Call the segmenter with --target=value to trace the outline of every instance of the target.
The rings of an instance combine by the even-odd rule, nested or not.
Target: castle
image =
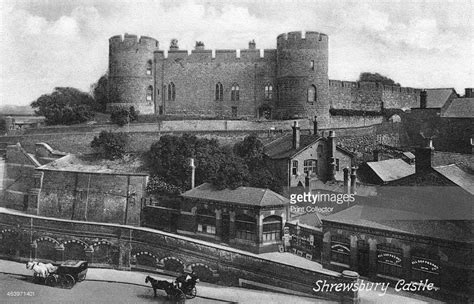
[[[328,79],[328,36],[317,31],[283,33],[277,37],[277,49],[258,50],[254,41],[250,41],[248,49],[236,50],[206,50],[202,42],[196,44],[195,50],[190,51],[178,49],[177,41],[173,40],[168,51],[160,50],[157,39],[143,36],[139,38],[135,35],[114,36],[109,39],[109,99],[114,102],[108,105],[108,109],[133,106],[143,114],[213,117],[282,119],[293,118],[312,118],[316,116],[321,127],[330,127],[337,124],[331,120],[330,108],[337,109],[378,112],[384,109],[394,109],[409,108],[418,104],[419,90],[375,83],[337,81]]]

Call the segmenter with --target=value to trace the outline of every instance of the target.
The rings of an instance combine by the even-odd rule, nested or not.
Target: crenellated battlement
[[[166,59],[175,59],[179,58],[187,61],[188,62],[208,62],[212,61],[227,62],[252,62],[275,60],[276,53],[276,49],[254,49],[256,50],[248,49],[219,49],[215,50],[207,49],[202,50],[178,50],[166,51],[167,56],[164,55],[165,52],[160,50],[153,52],[160,57],[162,56]]]
[[[291,32],[285,33],[278,35],[277,40],[277,49],[284,48],[293,48],[297,49],[299,48],[303,49],[308,48],[327,47],[328,41],[328,36],[322,33],[311,31],[302,32],[300,31]]]
[[[145,36],[138,37],[137,35],[126,34],[124,35],[118,35],[114,36],[109,39],[109,45],[112,50],[125,50],[136,47],[147,50],[152,51],[158,50],[159,46],[159,41],[151,37]]]
[[[347,81],[333,80],[329,80],[329,86],[337,88],[349,88],[347,89],[354,88],[374,90],[382,90],[388,92],[397,92],[411,94],[418,93],[422,90],[417,88],[395,86],[383,85],[382,83],[368,82],[357,82]]]

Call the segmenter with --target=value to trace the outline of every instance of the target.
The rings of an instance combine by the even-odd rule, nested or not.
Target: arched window
[[[174,101],[176,97],[175,84],[172,82],[171,81],[168,85],[168,100],[173,101]]]
[[[153,86],[149,85],[146,91],[146,100],[150,102],[153,101]]]
[[[146,75],[152,75],[152,62],[150,59],[147,63],[146,68]]]
[[[377,245],[377,274],[387,275],[392,277],[401,278],[403,275],[402,263],[403,261],[403,254],[402,249],[396,246],[386,243],[388,244],[381,244]]]
[[[239,85],[235,83],[232,85],[231,94],[231,100],[234,101],[239,101],[240,97],[239,94]]]
[[[263,241],[266,242],[270,241],[281,240],[282,220],[280,216],[268,216],[270,217],[266,217],[263,221]]]
[[[219,81],[216,85],[215,92],[215,100],[218,101],[222,101],[223,99],[223,87],[221,83]]]
[[[242,214],[236,216],[235,222],[236,232],[236,238],[246,240],[255,241],[256,239],[256,219],[248,215]]]
[[[265,98],[266,100],[270,100],[273,99],[273,87],[271,83],[267,83],[265,86]]]
[[[340,236],[336,235],[331,237],[331,255],[330,259],[332,263],[333,262],[343,264],[346,266],[350,266],[350,240],[344,236]]]
[[[317,91],[315,86],[313,85],[311,85],[307,90],[307,102],[315,102],[317,99]]]

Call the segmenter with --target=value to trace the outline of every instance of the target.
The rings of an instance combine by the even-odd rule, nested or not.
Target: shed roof
[[[411,175],[415,173],[415,167],[407,163],[401,159],[390,159],[376,162],[367,162],[368,167],[384,182],[394,181],[407,176]]]
[[[445,105],[449,98],[454,92],[455,95],[455,90],[452,88],[436,88],[434,89],[426,89],[427,94],[427,98],[426,100],[427,102],[426,107],[429,108],[441,108]]]
[[[474,175],[468,173],[464,171],[454,164],[450,164],[452,165],[434,167],[433,169],[451,181],[471,194],[474,195]]]
[[[182,194],[183,197],[188,198],[208,200],[255,206],[272,206],[289,204],[289,200],[286,198],[268,189],[249,187],[241,187],[234,189],[225,189],[219,190],[208,183],[204,183]]]
[[[457,99],[453,99],[449,106],[448,106],[446,110],[441,113],[441,117],[456,118],[474,118],[474,98],[455,98]]]

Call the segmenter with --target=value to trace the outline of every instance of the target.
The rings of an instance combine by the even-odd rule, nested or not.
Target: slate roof
[[[59,171],[104,174],[133,175],[147,176],[148,173],[143,172],[141,159],[139,157],[127,156],[122,159],[113,161],[109,160],[96,159],[90,155],[76,155],[70,154],[37,168],[38,170]]]
[[[273,206],[290,204],[288,199],[268,189],[249,187],[240,187],[236,189],[228,189],[218,190],[208,183],[204,183],[182,194],[183,197],[188,198],[208,200],[238,204],[258,206],[262,207],[265,206]]]
[[[415,173],[415,167],[407,163],[401,159],[390,159],[376,162],[367,162],[368,167],[384,182],[394,181],[407,176],[411,175]]]
[[[429,108],[442,108],[448,100],[451,95],[452,94],[456,91],[452,88],[437,88],[435,89],[426,89],[427,95],[427,103],[426,107]]]
[[[474,98],[455,98],[457,99],[453,99],[451,103],[446,110],[441,113],[441,117],[456,118],[474,118]]]
[[[452,165],[434,167],[433,169],[451,181],[471,194],[474,195],[474,175],[468,173],[464,171],[454,164],[450,164]]]
[[[403,152],[402,154],[406,157],[410,159],[415,159],[415,155],[411,152]]]
[[[264,153],[269,157],[273,159],[284,159],[291,158],[307,148],[310,145],[320,140],[326,140],[325,138],[314,135],[300,135],[300,147],[297,149],[293,149],[293,135],[289,134],[281,137],[269,143],[264,146]],[[337,146],[336,149],[348,155],[353,156],[354,154],[348,150],[344,148]]]
[[[440,220],[421,213],[409,212],[403,210],[384,208],[374,206],[362,205],[356,205],[335,214],[329,215],[321,220],[326,221],[333,222],[384,230],[401,233],[452,241],[474,243],[473,233],[474,229],[474,221],[470,220],[458,221]]]
[[[316,212],[312,212],[310,213],[306,213],[302,215],[298,216],[292,218],[289,222],[293,224],[297,224],[301,226],[306,227],[313,229],[317,227],[321,227],[322,225],[321,219],[319,214]]]

